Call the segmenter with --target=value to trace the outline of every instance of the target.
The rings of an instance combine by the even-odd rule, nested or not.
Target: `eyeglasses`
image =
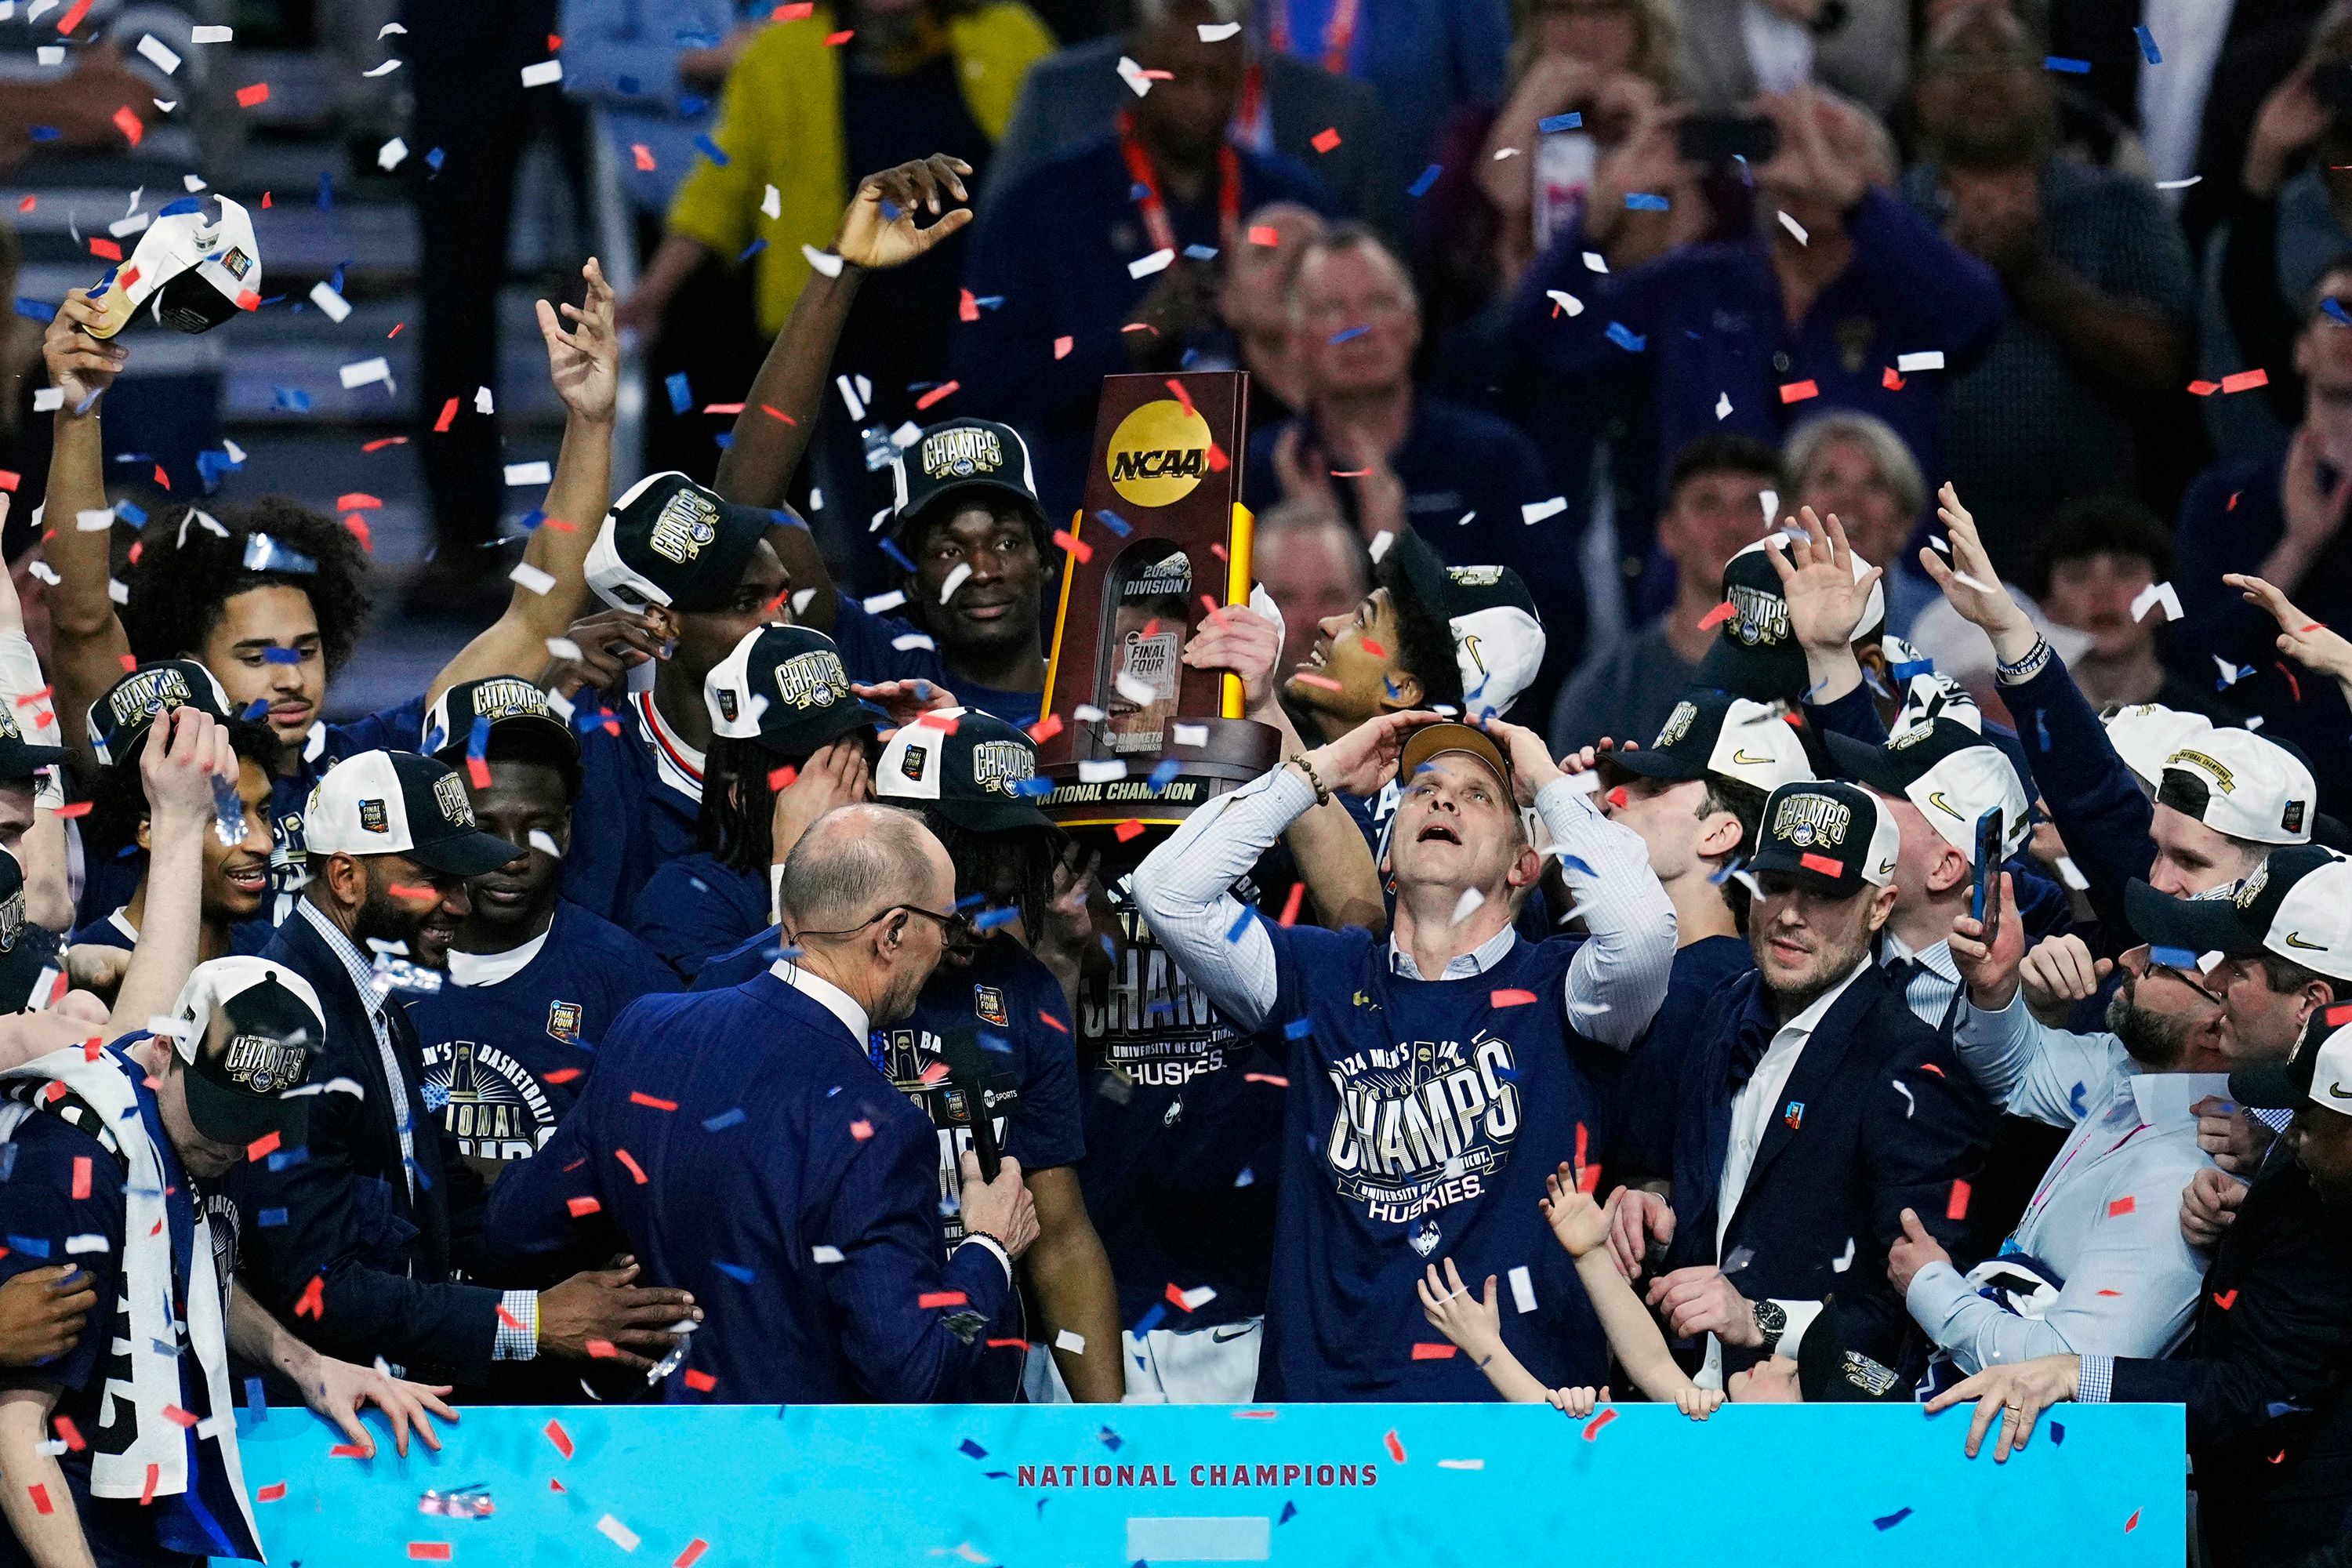
[[[797,932],[797,940],[803,941],[813,937],[842,937],[855,934],[894,914],[903,912],[920,916],[940,923],[943,942],[950,946],[961,946],[972,942],[973,929],[970,919],[959,910],[944,914],[917,904],[903,903],[889,906],[850,927],[834,931]]]

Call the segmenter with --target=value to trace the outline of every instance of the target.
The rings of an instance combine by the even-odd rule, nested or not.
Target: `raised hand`
[[[2061,1013],[2094,994],[2114,968],[2114,960],[2095,957],[2082,938],[2069,933],[2046,938],[2023,955],[2017,967],[2016,977],[2023,989],[2028,1007],[2038,1018],[2054,1011]],[[2004,926],[2016,925],[2011,911],[2004,906]]]
[[[1327,788],[1345,795],[1371,795],[1396,775],[1404,740],[1414,730],[1441,721],[1439,715],[1426,710],[1407,710],[1370,719],[1338,739],[1306,753],[1304,759]]]
[[[1624,1189],[1612,1195],[1608,1208],[1604,1208],[1581,1189],[1571,1167],[1564,1163],[1546,1179],[1547,1195],[1538,1204],[1557,1239],[1573,1259],[1609,1245],[1615,1220],[1615,1207]]]
[[[1931,1263],[1939,1261],[1950,1265],[1948,1251],[1925,1228],[1915,1211],[1906,1207],[1898,1215],[1905,1234],[1890,1247],[1888,1263],[1889,1280],[1897,1295],[1905,1295],[1916,1273]]]
[[[119,342],[95,338],[83,329],[103,325],[107,313],[90,301],[87,289],[70,289],[45,331],[42,351],[50,383],[64,391],[64,414],[77,416],[86,413],[90,401],[109,389],[128,361],[128,349]]]
[[[973,220],[969,205],[947,206],[941,196],[959,204],[971,200],[963,179],[973,172],[964,161],[946,154],[935,154],[871,174],[861,182],[845,212],[832,248],[847,262],[872,269],[894,268],[918,258]],[[926,227],[917,226],[917,214],[926,211],[936,220]]]
[[[575,324],[568,332],[559,321],[559,308],[541,299],[535,305],[538,322],[549,351],[551,380],[569,411],[587,420],[601,422],[612,420],[617,399],[619,343],[614,319],[614,292],[604,279],[599,261],[592,256],[582,268],[587,292],[582,308],[564,302],[560,308],[561,316]]]
[[[1478,725],[1501,747],[1510,764],[1517,804],[1522,806],[1531,805],[1537,794],[1562,775],[1543,737],[1530,728],[1509,723],[1490,714],[1479,717]]]
[[[1993,938],[1989,947],[1983,939],[1983,922],[1966,915],[1954,919],[1948,937],[1948,949],[1974,1005],[1991,1011],[2004,1008],[2014,994],[2019,966],[2024,955],[2025,933],[2017,910],[2011,873],[2004,871],[2000,874],[2000,912]]]
[[[2278,651],[2314,670],[2336,679],[2352,700],[2352,641],[2301,611],[2281,590],[2259,576],[2241,574],[2224,574],[2222,582],[2240,590],[2244,600],[2270,614],[2282,630],[2274,643]]]
[[[852,731],[814,752],[792,779],[775,789],[772,813],[772,865],[782,865],[797,841],[816,820],[835,807],[862,802],[869,796],[871,781],[861,732]]]
[[[1453,1259],[1444,1259],[1443,1278],[1437,1266],[1427,1266],[1424,1278],[1414,1282],[1425,1318],[1454,1343],[1481,1361],[1501,1343],[1496,1276],[1486,1278],[1483,1299],[1466,1289]]]
[[[1280,430],[1273,445],[1273,460],[1281,494],[1287,501],[1310,501],[1336,513],[1337,501],[1325,454],[1305,440],[1303,425],[1294,420]]]
[[[1189,668],[1229,670],[1243,678],[1246,710],[1255,713],[1274,700],[1273,673],[1281,653],[1282,626],[1244,605],[1227,605],[1207,618],[1185,644],[1179,659]]]
[[[852,682],[852,693],[884,709],[894,726],[902,726],[914,722],[924,714],[961,706],[953,694],[945,688],[925,679],[892,680],[871,684]]]
[[[1952,560],[1948,565],[1933,549],[1923,547],[1918,552],[1922,566],[1956,610],[1991,638],[1997,658],[2011,664],[2029,654],[2038,635],[2023,609],[2003,590],[1971,514],[1961,503],[1953,486],[1947,481],[1938,491],[1937,515],[1945,526]]]
[[[1789,608],[1791,631],[1801,645],[1810,650],[1837,652],[1848,649],[1866,611],[1871,592],[1883,575],[1883,567],[1873,566],[1855,577],[1855,560],[1843,526],[1833,513],[1823,521],[1808,506],[1799,515],[1804,536],[1775,534],[1766,552],[1779,576]]]

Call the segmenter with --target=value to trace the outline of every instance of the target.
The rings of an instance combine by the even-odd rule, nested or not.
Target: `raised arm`
[[[1953,1038],[1954,1050],[1985,1096],[2005,1111],[2065,1129],[2081,1121],[2089,1102],[2127,1058],[2113,1034],[2084,1035],[2051,1028],[2036,1020],[2019,994],[2024,941],[2010,872],[2000,876],[2001,908],[1999,932],[1989,952],[1981,938],[1981,923],[1965,915],[1955,921],[1948,946],[1968,994]],[[2082,947],[2080,939],[2068,935],[2049,939],[2049,942]]]
[[[539,324],[548,346],[551,379],[567,409],[564,437],[544,508],[546,518],[531,533],[505,612],[445,666],[427,690],[428,701],[458,682],[499,675],[535,678],[548,661],[548,639],[563,637],[585,603],[584,564],[610,500],[614,419],[618,381],[618,342],[613,321],[614,295],[594,258],[582,268],[587,287],[584,307],[563,304],[560,311],[575,325],[566,332],[555,308],[543,299],[536,303]]]
[[[1612,1353],[1637,1387],[1652,1400],[1675,1403],[1685,1414],[1702,1419],[1722,1402],[1720,1391],[1700,1389],[1675,1361],[1658,1323],[1613,1262],[1609,1242],[1622,1193],[1604,1209],[1580,1187],[1575,1173],[1565,1164],[1546,1179],[1548,1195],[1541,1205],[1557,1238],[1574,1260],[1578,1277],[1601,1323]]]
[[[148,1019],[170,1014],[200,954],[204,839],[215,822],[215,780],[236,780],[239,767],[226,727],[197,709],[184,707],[159,715],[142,750],[139,767],[149,805],[152,843],[145,910],[129,966],[117,991],[110,1023],[116,1034],[146,1027]]]
[[[87,755],[86,710],[123,672],[130,649],[111,598],[110,515],[104,485],[100,402],[127,361],[128,351],[121,342],[94,339],[82,329],[102,319],[84,289],[68,292],[44,336],[43,353],[51,384],[64,394],[55,417],[51,465],[46,497],[43,555],[58,578],[45,597],[51,622],[52,674],[65,742]],[[110,513],[96,528],[81,527],[84,515],[98,522],[100,513]]]

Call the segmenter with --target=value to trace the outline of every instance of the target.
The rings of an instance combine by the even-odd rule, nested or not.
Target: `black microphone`
[[[961,1095],[965,1110],[965,1120],[972,1130],[972,1144],[984,1181],[994,1183],[1001,1168],[1002,1157],[992,1120],[988,1111],[984,1083],[989,1074],[986,1054],[978,1042],[976,1027],[967,1025],[950,1030],[941,1040],[940,1058],[948,1068],[948,1081]]]

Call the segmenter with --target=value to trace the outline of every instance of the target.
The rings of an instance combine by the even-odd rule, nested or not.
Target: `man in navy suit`
[[[1675,1336],[1704,1341],[1699,1381],[1710,1384],[1772,1354],[1793,1358],[1826,1298],[1835,1292],[1849,1347],[1908,1374],[1924,1366],[1925,1350],[1885,1279],[1885,1256],[1910,1208],[1949,1246],[1963,1233],[1969,1191],[1985,1151],[1990,1121],[1958,1062],[1870,960],[1874,940],[1894,907],[1898,827],[1873,794],[1842,782],[1782,784],[1769,796],[1751,871],[1757,881],[1748,935],[1759,968],[1727,988],[1684,1066],[1672,1162],[1671,1209],[1651,1208],[1645,1240],[1666,1243],[1663,1269],[1647,1294]]]

